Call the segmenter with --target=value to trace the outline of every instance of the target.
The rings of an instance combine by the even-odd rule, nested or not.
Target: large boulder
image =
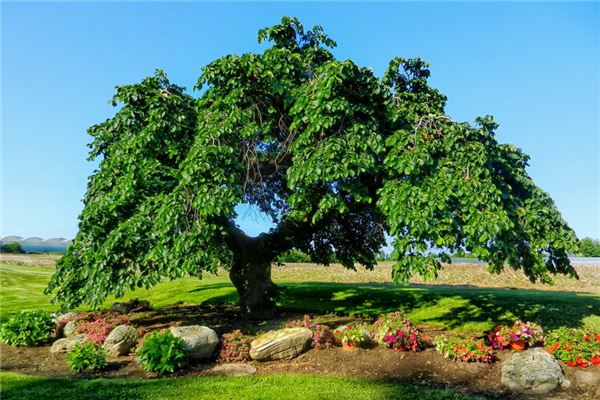
[[[77,322],[74,320],[70,320],[72,321],[67,322],[65,326],[63,328],[63,336],[67,338],[75,336],[77,334],[76,329],[77,331]]]
[[[251,344],[251,348],[250,355],[252,359],[264,361],[293,358],[303,352],[308,347],[313,334],[311,330],[303,327],[297,327],[295,328],[287,328],[268,332],[256,338]]]
[[[50,350],[51,353],[65,353],[69,352],[78,344],[82,344],[87,343],[88,339],[86,334],[77,334],[77,335],[69,337],[56,340],[53,344]]]
[[[104,346],[109,357],[115,357],[128,354],[132,348],[136,345],[139,337],[136,329],[129,325],[119,325],[112,330],[104,342]]]
[[[187,349],[189,358],[193,360],[196,359],[206,359],[212,357],[219,342],[219,339],[215,331],[208,327],[196,325],[175,327],[169,328],[174,337],[180,337],[183,341]]]
[[[504,385],[513,390],[529,393],[542,394],[548,393],[560,385],[567,387],[570,383],[566,378],[561,368],[556,359],[542,348],[534,348],[520,352],[516,352],[502,364],[502,375],[501,380]]]
[[[56,325],[55,330],[53,334],[53,338],[56,339],[63,337],[64,333],[64,327],[68,321],[73,319],[77,317],[77,313],[56,314],[52,314],[53,321]]]

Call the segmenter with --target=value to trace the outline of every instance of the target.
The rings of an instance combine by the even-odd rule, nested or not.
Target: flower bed
[[[250,355],[252,336],[244,335],[240,330],[236,330],[229,333],[223,334],[219,346],[219,354],[216,362],[225,363],[240,363],[250,360]]]
[[[103,344],[110,333],[116,326],[128,323],[126,318],[107,315],[99,315],[92,313],[87,314],[83,314],[75,318],[76,321],[79,321],[76,329],[77,333],[87,333],[88,341],[96,345]]]
[[[311,330],[313,334],[311,345],[314,349],[320,350],[332,347],[334,343],[334,334],[330,328],[322,324],[317,323],[311,320],[310,315],[304,315],[303,320],[299,320],[288,322],[285,325],[286,328],[300,327],[304,327]]]
[[[493,349],[502,350],[514,347],[514,345],[520,342],[530,347],[542,344],[544,337],[542,328],[538,325],[534,323],[528,322],[525,323],[517,319],[512,326],[495,326],[487,335],[487,342]]]
[[[380,316],[373,325],[372,330],[373,339],[391,348],[402,351],[418,351],[423,350],[424,346],[420,331],[402,312],[398,311]]]
[[[365,333],[365,328],[360,326],[355,326],[349,325],[341,329],[337,329],[334,331],[334,335],[337,342],[342,344],[346,348],[357,348],[362,346],[369,339]]]
[[[565,362],[568,366],[585,368],[592,365],[600,366],[600,332],[596,332],[583,329],[560,328],[551,332],[547,337],[545,343],[546,350],[556,358]]]
[[[495,361],[494,351],[492,347],[487,345],[484,340],[471,337],[467,338],[456,336],[447,337],[443,336],[439,336],[434,339],[434,344],[437,351],[441,353],[444,357],[454,360],[464,362],[470,362],[491,363]]]

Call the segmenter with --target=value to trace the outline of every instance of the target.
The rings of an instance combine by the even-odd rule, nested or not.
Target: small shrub
[[[144,339],[140,347],[137,351],[137,360],[147,372],[156,372],[161,375],[165,373],[172,373],[184,366],[187,358],[187,350],[181,338],[176,337],[168,332],[154,332],[147,335]]]
[[[424,347],[424,343],[420,331],[402,312],[398,311],[380,316],[377,321],[373,324],[372,333],[374,340],[387,346],[387,347],[403,351],[421,351]]]
[[[280,263],[310,263],[311,259],[310,255],[296,249],[291,249],[281,254],[276,257],[275,262]]]
[[[304,327],[312,330],[313,325],[313,321],[311,319],[309,315],[305,314],[302,320],[299,320],[287,322],[284,325],[285,328],[289,328]]]
[[[14,316],[7,322],[3,325],[0,334],[0,339],[7,344],[15,346],[34,346],[48,341],[55,330],[55,324],[52,319],[52,317],[48,312],[41,310],[36,310],[32,311],[24,311],[20,312]]]
[[[529,322],[524,323],[520,320],[516,320],[511,327],[507,326],[495,326],[487,335],[487,341],[494,349],[501,350],[510,347],[511,343],[519,341],[525,341],[529,347],[540,345],[543,341],[544,337],[542,328],[537,324]]]
[[[223,334],[219,346],[219,353],[217,362],[226,363],[231,363],[244,362],[250,360],[250,353],[252,337],[244,334],[239,330],[236,330],[230,333]]]
[[[304,315],[303,320],[292,321],[285,324],[285,327],[289,328],[298,327],[304,327],[311,330],[313,334],[311,345],[314,349],[320,350],[332,347],[334,340],[334,335],[331,329],[324,325],[316,323],[310,319],[309,315]]]
[[[573,367],[577,366],[585,368],[591,365],[600,366],[600,332],[583,329],[571,329],[563,327],[550,332],[545,341],[545,349],[556,358],[562,360],[569,366]]]
[[[0,248],[0,253],[19,254],[21,254],[25,253],[25,252],[22,247],[18,242],[12,242],[2,245]]]
[[[67,361],[69,366],[72,371],[77,373],[99,371],[103,369],[107,366],[107,357],[105,349],[100,345],[96,345],[88,342],[83,344],[77,344],[67,356]]]
[[[127,322],[126,319],[119,317],[101,317],[90,321],[82,321],[77,326],[77,333],[87,333],[88,341],[94,344],[103,344],[110,333],[114,328]]]
[[[316,324],[313,331],[313,340],[312,344],[315,349],[320,350],[332,347],[334,342],[334,338],[333,331],[329,327],[320,324]]]
[[[441,353],[444,357],[454,360],[464,362],[472,362],[491,363],[495,360],[492,347],[486,345],[483,339],[469,338],[464,338],[456,336],[449,337],[437,336],[433,342],[437,351]]]

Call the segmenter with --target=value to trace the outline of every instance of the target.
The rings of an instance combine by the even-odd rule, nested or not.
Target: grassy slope
[[[403,308],[416,323],[463,332],[478,333],[491,328],[497,322],[509,323],[516,318],[536,321],[548,330],[561,326],[585,326],[600,329],[600,296],[593,294],[531,290],[460,288],[433,286],[415,286],[406,288],[385,284],[311,283],[288,282],[283,284],[286,290],[280,300],[280,307],[309,313],[333,311],[342,314],[356,314],[372,316]],[[22,309],[44,308],[48,310],[56,310],[55,306],[48,304],[49,297],[42,294],[53,269],[0,264],[0,321],[4,321],[12,315]],[[188,278],[162,283],[148,290],[140,289],[128,294],[127,298],[148,299],[155,308],[179,302],[195,304],[207,301],[220,302],[236,302],[237,296],[233,287],[225,277],[206,276],[203,280]],[[114,299],[109,299],[104,305],[109,306]]]
[[[53,379],[20,375],[12,373],[0,372],[1,386],[0,397],[4,400],[14,399],[25,400],[30,399],[34,400],[54,398],[64,400],[136,399],[140,400],[153,399],[177,400],[194,399],[235,399],[239,398],[250,399],[299,399],[307,400],[316,399],[374,399],[436,399],[443,400],[476,399],[477,397],[463,395],[451,390],[428,388],[405,384],[391,383],[336,377],[291,375],[285,376],[261,376],[229,378],[219,377],[192,377],[173,379],[139,380],[106,379],[82,380]]]

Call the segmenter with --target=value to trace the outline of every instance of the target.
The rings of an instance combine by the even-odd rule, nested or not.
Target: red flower
[[[591,361],[592,364],[596,366],[600,366],[600,356],[596,356],[592,357],[590,361]]]
[[[600,334],[597,334],[595,338],[596,343],[597,342],[600,342]]]
[[[578,364],[574,361],[570,361],[572,362],[568,362],[567,365],[567,366],[574,367]]]

